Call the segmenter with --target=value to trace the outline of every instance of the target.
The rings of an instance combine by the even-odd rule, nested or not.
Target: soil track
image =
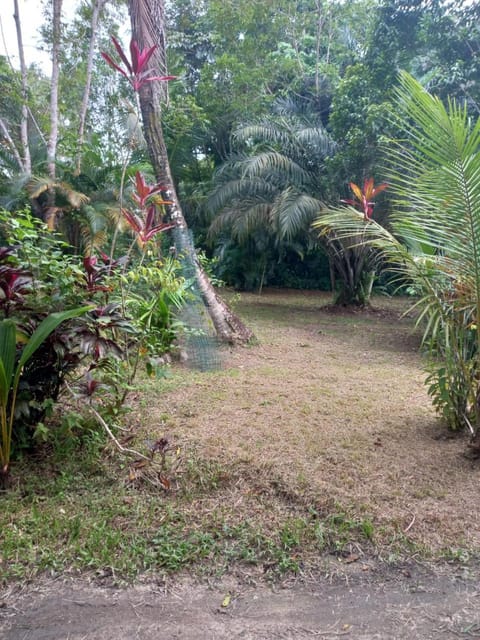
[[[316,637],[331,640],[342,637],[358,640],[441,640],[464,638],[480,638],[480,593],[477,571],[449,567],[433,572],[418,565],[386,570],[369,570],[362,575],[322,576],[303,583],[279,585],[274,589],[262,584],[256,586],[250,575],[249,584],[233,577],[210,585],[183,580],[171,585],[149,584],[123,590],[95,586],[82,581],[47,581],[24,593],[10,594],[0,610],[4,629],[0,636],[4,640],[231,640],[297,640]]]

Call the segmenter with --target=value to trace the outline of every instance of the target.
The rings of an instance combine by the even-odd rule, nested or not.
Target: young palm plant
[[[432,363],[428,383],[433,402],[452,428],[467,428],[473,436],[475,446],[480,446],[480,119],[475,123],[469,118],[466,107],[450,100],[446,107],[439,98],[431,95],[410,75],[402,72],[397,93],[398,114],[395,122],[404,133],[404,138],[391,143],[388,150],[391,167],[388,171],[389,192],[393,194],[395,211],[389,218],[390,231],[371,219],[366,221],[363,214],[350,207],[333,209],[315,223],[321,233],[332,231],[345,238],[359,237],[386,259],[401,278],[410,280],[418,293],[419,322],[424,322],[424,341],[430,348]]]

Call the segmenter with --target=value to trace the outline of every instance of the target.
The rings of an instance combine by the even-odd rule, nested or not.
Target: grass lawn
[[[131,410],[124,421],[130,432],[117,435],[132,447],[144,451],[147,443],[165,438],[168,443],[165,466],[158,455],[146,466],[121,456],[94,431],[82,438],[78,449],[34,453],[13,465],[14,486],[0,496],[0,574],[4,583],[13,578],[27,579],[43,571],[53,573],[85,571],[117,580],[131,579],[139,574],[169,573],[188,566],[198,572],[221,573],[234,566],[270,574],[314,568],[333,555],[351,561],[374,556],[388,562],[407,556],[464,560],[480,550],[480,516],[476,507],[480,467],[465,456],[467,439],[448,433],[435,416],[424,386],[419,340],[411,319],[400,317],[406,301],[377,298],[371,311],[334,312],[326,306],[329,298],[318,292],[267,291],[261,296],[243,294],[235,309],[255,331],[259,343],[249,347],[222,350],[223,369],[202,374],[176,364],[169,379],[141,381],[129,400]]]

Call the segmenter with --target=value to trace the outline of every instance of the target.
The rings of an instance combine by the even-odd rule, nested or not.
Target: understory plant
[[[66,382],[71,394],[107,428],[109,419],[118,415],[141,359],[145,359],[148,372],[154,372],[149,360],[168,351],[175,337],[173,314],[182,305],[189,285],[177,275],[178,263],[172,258],[160,259],[161,233],[171,226],[163,222],[163,202],[154,186],[148,185],[142,174],[137,174],[130,190],[131,207],[121,209],[125,238],[130,237],[130,246],[126,254],[117,258],[102,252],[80,257],[43,223],[26,212],[0,212],[0,235],[3,246],[0,250],[0,313],[4,320],[0,327],[0,401],[2,437],[0,448],[2,470],[7,473],[12,451],[29,448],[35,441],[37,425],[44,419],[47,406],[56,401]]]
[[[23,335],[18,336],[18,329],[14,321],[10,319],[5,319],[0,322],[0,465],[0,486],[5,484],[9,474],[13,429],[18,393],[21,379],[24,368],[38,350],[61,323],[88,311],[89,306],[66,311],[49,314],[37,327],[30,337]],[[17,358],[17,345],[19,341],[22,346]]]
[[[434,404],[451,428],[466,428],[472,435],[475,447],[480,447],[480,119],[474,121],[468,116],[467,106],[450,99],[446,105],[438,98],[430,94],[410,75],[402,72],[396,102],[399,110],[394,123],[404,134],[402,139],[390,142],[388,149],[390,164],[388,171],[389,188],[394,197],[395,210],[390,219],[390,230],[352,208],[331,210],[322,220],[322,226],[328,226],[344,239],[361,238],[362,243],[376,251],[390,266],[402,281],[409,280],[418,295],[417,303],[418,321],[424,327],[424,342],[430,353],[428,388]]]
[[[335,296],[334,304],[365,306],[369,304],[373,286],[379,263],[379,254],[367,243],[363,242],[363,229],[359,229],[359,234],[346,236],[337,232],[335,226],[329,223],[329,209],[323,211],[312,225],[314,229],[318,229],[326,251],[329,256],[332,273],[332,280],[339,276],[339,289]],[[375,186],[373,178],[367,178],[361,187],[352,182],[348,184],[354,197],[350,199],[345,199],[341,201],[362,213],[365,222],[371,221],[375,204],[373,199],[388,187],[385,183]],[[332,287],[336,291],[335,282]]]

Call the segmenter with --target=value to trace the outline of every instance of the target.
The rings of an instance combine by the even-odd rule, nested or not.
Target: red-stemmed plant
[[[109,65],[123,75],[130,83],[134,90],[138,92],[145,83],[155,81],[168,81],[176,78],[174,76],[162,76],[154,75],[151,69],[148,68],[148,64],[158,45],[140,50],[137,44],[133,39],[130,44],[130,50],[131,62],[128,58],[118,40],[112,36],[112,41],[123,63],[124,67],[117,64],[109,54],[105,52],[101,52],[102,57]]]
[[[387,189],[388,185],[383,183],[375,187],[373,178],[367,178],[364,182],[363,188],[352,182],[348,184],[355,197],[354,199],[343,199],[341,202],[352,206],[363,212],[365,221],[369,221],[372,217],[375,203],[373,201],[374,197],[383,191]]]
[[[160,185],[148,185],[140,172],[137,172],[135,178],[135,190],[131,197],[139,207],[139,211],[135,212],[122,208],[122,213],[126,221],[134,232],[139,243],[142,248],[156,235],[174,227],[174,223],[166,223],[161,220],[163,212],[161,207],[172,203],[163,199],[158,195],[162,188]]]

